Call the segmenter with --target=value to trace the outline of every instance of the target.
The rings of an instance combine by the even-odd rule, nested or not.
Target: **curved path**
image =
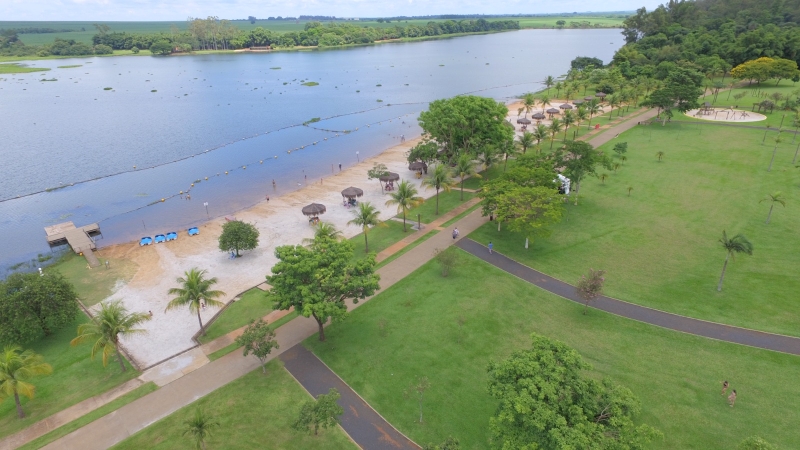
[[[774,334],[690,318],[626,302],[605,296],[601,296],[591,302],[590,307],[624,317],[664,328],[713,339],[800,356],[800,338]],[[580,304],[584,303],[577,294],[574,286],[544,274],[496,252],[490,254],[486,247],[470,239],[465,238],[456,243],[457,246],[475,256],[523,280],[552,293]]]
[[[342,396],[337,403],[344,408],[344,413],[341,417],[341,426],[360,448],[374,450],[419,450],[419,446],[397,430],[381,416],[362,398],[356,393],[326,365],[311,352],[299,344],[284,352],[280,357],[286,370],[314,397],[321,394],[327,394],[330,388],[336,388]]]

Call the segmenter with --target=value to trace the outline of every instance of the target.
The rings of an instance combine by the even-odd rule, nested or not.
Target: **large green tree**
[[[534,334],[531,349],[514,352],[509,358],[500,362],[490,362],[488,370],[488,391],[499,403],[495,415],[491,418],[492,448],[506,450],[565,449],[600,449],[633,450],[643,449],[661,433],[647,425],[636,425],[632,419],[641,409],[639,401],[631,391],[606,379],[599,381],[585,373],[592,369],[575,350],[562,343]]]
[[[662,115],[662,126],[670,116],[673,108],[681,112],[685,112],[699,106],[699,98],[703,93],[702,83],[703,75],[695,70],[679,67],[675,67],[668,74],[663,87],[656,89],[643,104],[646,106],[657,107],[661,109]]]
[[[436,203],[435,214],[439,215],[439,193],[441,189],[446,192],[450,192],[454,182],[450,176],[450,173],[447,167],[443,164],[438,164],[429,177],[425,178],[422,182],[422,186],[433,188],[436,192]]]
[[[227,252],[234,252],[237,257],[240,255],[240,250],[250,250],[255,249],[258,245],[259,232],[254,225],[242,221],[235,220],[226,222],[223,226],[222,232],[219,238],[219,250]]]
[[[572,186],[575,196],[575,205],[578,205],[578,193],[580,189],[581,182],[587,177],[596,175],[598,167],[604,167],[610,170],[612,169],[610,158],[587,142],[581,141],[566,141],[563,151],[554,155],[555,163],[555,167],[564,167],[564,175],[571,180]]]
[[[120,300],[114,301],[101,303],[100,311],[89,322],[78,325],[77,336],[69,343],[73,346],[89,341],[94,341],[91,352],[92,359],[98,352],[102,352],[102,361],[105,367],[111,355],[116,355],[122,371],[127,371],[119,346],[119,337],[131,336],[137,334],[143,334],[147,331],[136,327],[152,318],[148,313],[129,313]]]
[[[59,329],[73,321],[79,312],[77,295],[71,283],[56,271],[45,271],[41,277],[38,273],[24,274],[12,274],[4,281],[0,281],[0,342],[21,344],[33,341],[52,334]]]
[[[276,309],[288,309],[292,307],[304,317],[313,317],[318,325],[320,342],[325,340],[324,325],[329,319],[340,320],[347,316],[346,300],[350,299],[355,303],[375,293],[379,288],[379,275],[375,274],[375,260],[373,255],[353,261],[353,244],[346,240],[323,239],[315,242],[309,248],[301,246],[280,246],[276,248],[275,254],[279,261],[272,269],[272,275],[267,275],[266,280],[273,288],[267,292],[267,299],[274,302]]]
[[[31,350],[22,351],[20,347],[13,345],[5,347],[0,357],[0,401],[13,397],[16,405],[17,415],[20,419],[24,418],[25,414],[20,401],[20,395],[30,399],[34,397],[36,387],[27,380],[31,378],[52,373],[52,367],[44,361],[42,356],[35,353]]]
[[[379,225],[386,226],[379,219],[378,217],[380,213],[370,202],[361,202],[353,212],[353,219],[348,222],[348,225],[355,225],[361,227],[365,241],[365,253],[369,253],[368,246],[368,239],[367,237],[370,227],[379,226]]]
[[[523,186],[516,186],[505,191],[496,198],[496,209],[495,213],[499,222],[507,223],[509,228],[513,231],[519,232],[525,236],[525,248],[528,248],[530,240],[538,236],[547,236],[550,231],[548,226],[561,220],[563,212],[563,196],[557,190],[542,186],[527,187]]]
[[[729,259],[734,258],[735,260],[735,254],[739,253],[743,253],[751,256],[753,252],[753,245],[743,234],[737,234],[730,238],[729,239],[725,231],[723,231],[723,235],[719,242],[726,251],[726,257],[716,291],[721,291],[725,274]]]
[[[224,291],[212,290],[212,286],[218,282],[216,277],[206,278],[207,271],[193,268],[184,273],[184,277],[179,277],[175,280],[181,285],[178,287],[169,289],[168,294],[177,296],[167,304],[166,311],[179,308],[188,307],[191,313],[196,313],[200,328],[201,333],[205,336],[205,331],[200,314],[201,309],[205,306],[218,308],[224,306],[224,303],[215,299],[225,295]]]
[[[463,154],[475,156],[480,149],[487,145],[497,145],[503,141],[513,141],[513,129],[506,125],[507,107],[502,103],[489,98],[474,96],[459,96],[448,99],[441,99],[430,103],[428,110],[421,113],[419,117],[419,123],[423,131],[422,138],[424,143],[435,142],[441,151],[436,159],[449,163],[454,161]]]
[[[412,208],[419,205],[424,202],[423,198],[418,196],[417,188],[406,180],[402,180],[398,185],[395,191],[390,194],[390,199],[385,202],[386,206],[397,206],[397,212],[403,214],[403,228],[404,232],[407,231],[406,224],[406,216],[408,211]]]

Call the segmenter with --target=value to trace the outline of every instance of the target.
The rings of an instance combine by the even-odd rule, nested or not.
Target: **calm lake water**
[[[181,229],[255,204],[267,193],[274,195],[297,188],[307,174],[310,181],[331,173],[332,165],[348,166],[398,143],[401,135],[411,138],[420,134],[415,118],[433,100],[469,93],[505,100],[541,88],[544,77],[564,74],[575,56],[593,56],[608,62],[624,41],[618,30],[530,30],[412,43],[393,43],[337,50],[168,57],[82,58],[31,62],[32,67],[51,67],[52,71],[0,76],[0,230],[0,279],[8,266],[50,252],[42,227],[70,220],[79,226],[99,221],[104,237],[96,242],[101,247],[172,229]],[[191,201],[182,200],[178,193],[194,184]],[[323,119],[308,127],[301,124],[313,118]]]

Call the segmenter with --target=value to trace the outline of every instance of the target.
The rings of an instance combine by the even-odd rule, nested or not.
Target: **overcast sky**
[[[410,0],[0,0],[0,20],[97,21],[181,21],[189,17],[200,17],[215,16],[228,19],[245,18],[252,15],[258,18],[273,16],[321,15],[343,17],[375,17],[450,14],[510,14],[523,13],[532,14],[595,11],[632,11],[643,6],[650,10],[665,0],[652,0]]]

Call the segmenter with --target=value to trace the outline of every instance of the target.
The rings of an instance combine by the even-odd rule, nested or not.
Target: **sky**
[[[451,14],[534,14],[595,11],[632,11],[643,6],[650,10],[666,0],[421,0],[0,0],[0,21],[182,21],[189,17],[217,16],[223,19],[243,19],[250,15],[260,18],[279,16],[320,15],[342,17],[379,17]]]

